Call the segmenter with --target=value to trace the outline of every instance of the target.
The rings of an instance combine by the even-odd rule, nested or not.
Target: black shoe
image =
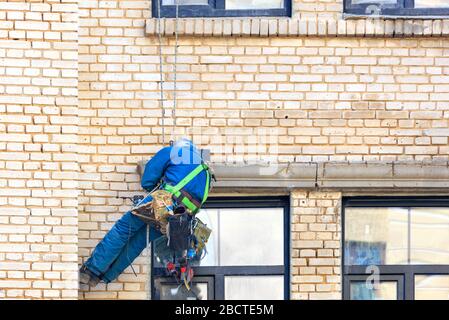
[[[94,287],[102,280],[97,276],[84,265],[80,268],[79,273],[79,282],[82,284],[88,285],[92,287]]]

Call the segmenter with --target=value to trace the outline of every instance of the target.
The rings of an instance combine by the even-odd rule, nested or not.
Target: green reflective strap
[[[210,185],[210,175],[208,170],[206,168],[206,182],[204,191],[203,196],[203,198],[201,204],[205,204],[203,203],[207,200],[208,196],[209,189]]]
[[[190,210],[193,212],[197,210],[198,209],[196,205],[191,202],[187,197],[183,197],[181,202]],[[181,195],[182,195],[180,191],[174,192],[174,187],[170,185],[166,184],[164,185],[164,189],[171,193],[177,198],[181,197]]]
[[[198,207],[192,203],[188,198],[184,197],[182,200],[182,202],[192,213],[196,213],[196,211],[200,208],[196,208]]]
[[[203,170],[206,168],[202,165],[204,164],[200,164],[177,184],[173,187],[173,191],[168,190],[171,191],[169,192],[175,193],[179,191],[195,177]]]
[[[205,170],[206,172],[206,183],[202,201],[201,204],[202,204],[207,200],[210,183],[210,176],[207,165],[203,164],[200,164],[177,184],[178,185],[173,186],[166,184],[164,185],[164,189],[171,193],[178,198],[182,195],[181,194],[180,190],[193,179],[202,171]],[[183,197],[181,201],[186,207],[194,213],[200,209],[194,204],[186,197]]]

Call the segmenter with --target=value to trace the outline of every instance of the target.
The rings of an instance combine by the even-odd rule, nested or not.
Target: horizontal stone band
[[[365,19],[327,20],[323,19],[317,20],[302,20],[287,18],[180,18],[178,22],[178,35],[203,36],[257,36],[261,37],[270,36],[346,36],[375,37],[398,37],[419,36],[426,37],[431,36],[436,37],[449,36],[449,19],[424,20],[420,19]],[[173,36],[176,28],[175,18],[161,18],[161,35]],[[146,19],[146,34],[150,36],[158,34],[158,22],[156,18]]]

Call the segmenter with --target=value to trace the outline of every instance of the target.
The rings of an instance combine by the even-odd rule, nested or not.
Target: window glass
[[[225,300],[282,300],[284,297],[284,276],[225,276]]]
[[[350,286],[350,300],[397,300],[397,281],[381,281],[376,285],[372,286],[371,282],[363,281],[351,281]]]
[[[289,236],[285,222],[288,212],[288,198],[273,198],[269,197],[265,199],[213,199],[195,216],[213,230],[201,259],[190,260],[190,264],[194,269],[195,274],[193,290],[189,291],[176,285],[176,279],[167,275],[165,265],[161,261],[173,260],[173,254],[167,248],[167,237],[162,237],[152,242],[154,276],[152,280],[152,291],[154,299],[195,299],[197,294],[199,299],[281,299],[288,298],[288,294],[284,290],[284,283],[289,273],[288,262],[285,266],[285,257],[286,251],[284,246],[288,244],[286,240]],[[222,208],[206,208],[218,205],[223,202]]]
[[[242,209],[212,209],[202,210],[197,216],[213,230],[212,234],[207,244],[207,253],[204,258],[200,263],[201,266],[234,266],[245,265],[249,266],[254,265],[283,265],[284,249],[284,220],[283,208],[261,208],[253,209],[246,208]]]
[[[428,16],[449,15],[449,0],[373,0],[344,0],[346,13],[361,15],[372,14],[376,14],[390,16]]]
[[[207,295],[208,285],[209,284],[202,282],[192,284],[191,291],[189,291],[183,286],[179,287],[179,285],[175,283],[158,283],[158,287],[161,300],[196,300],[196,296],[200,300],[207,300]]]
[[[416,275],[415,278],[415,300],[449,300],[449,275]]]
[[[283,8],[284,6],[284,1],[282,0],[226,0],[225,5],[226,9],[266,9]]]
[[[373,265],[396,264],[406,264],[408,259],[407,247],[408,239],[408,210],[401,208],[345,208],[345,265]]]
[[[208,4],[208,0],[162,0],[162,5],[176,5],[176,1],[180,6],[183,5],[206,5]]]
[[[206,245],[206,252],[204,252],[203,257],[200,261],[196,261],[193,265],[206,266],[219,266],[218,254],[219,250],[218,244],[218,240],[220,236],[220,231],[218,228],[219,223],[218,218],[219,209],[202,209],[196,216],[212,230],[211,236],[210,236]]]
[[[392,4],[396,5],[398,2],[398,0],[379,0],[375,1],[371,0],[352,0],[351,3],[355,5],[360,4],[374,4],[372,3],[384,5],[387,4]]]
[[[411,208],[411,264],[449,264],[449,208]]]
[[[221,209],[219,215],[219,232],[221,236],[219,244],[219,264],[229,266],[236,265],[283,265],[284,249],[284,241],[283,208],[260,208],[258,209]]]
[[[449,1],[447,0],[415,0],[415,8],[448,8],[449,6]]]

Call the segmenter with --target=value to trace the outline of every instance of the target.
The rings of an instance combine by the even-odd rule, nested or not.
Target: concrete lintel
[[[315,187],[317,167],[316,163],[291,163],[293,164],[257,165],[235,165],[213,164],[211,165],[215,173],[217,180],[214,186],[222,188],[238,187],[257,188],[285,188],[289,189],[296,188],[311,188]]]
[[[223,191],[244,190],[274,190],[280,192],[297,188],[309,189],[313,188],[354,190],[359,189],[409,189],[432,190],[449,188],[449,162],[362,162],[358,163],[350,162],[325,162],[321,163],[309,162],[307,163],[273,164],[232,164],[214,163],[210,164],[214,171],[217,181],[213,183],[215,190]],[[138,164],[143,167],[146,162],[142,161]]]
[[[213,165],[218,180],[215,186],[219,188],[245,187],[250,188],[268,187],[277,189],[282,188],[313,188],[342,189],[367,188],[371,189],[382,188],[403,189],[407,188],[420,189],[449,188],[449,163],[414,163],[376,162],[352,163],[328,162],[326,163],[305,163],[279,164],[273,169],[271,174],[260,175],[261,170],[267,174],[270,170],[268,166],[251,165],[229,166],[221,164]]]

